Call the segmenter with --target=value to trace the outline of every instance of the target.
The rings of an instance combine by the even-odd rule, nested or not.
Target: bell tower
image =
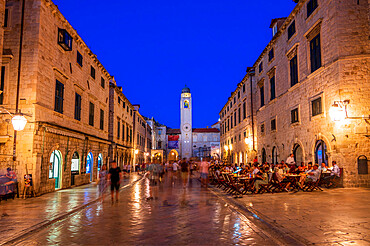
[[[182,90],[180,104],[181,123],[180,127],[181,131],[181,157],[184,158],[188,158],[192,157],[192,100],[190,90],[185,84],[185,86]]]

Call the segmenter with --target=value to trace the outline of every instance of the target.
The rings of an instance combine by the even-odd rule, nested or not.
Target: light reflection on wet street
[[[221,200],[212,194],[208,189],[200,187],[200,183],[194,178],[190,180],[187,188],[183,189],[180,179],[167,177],[159,187],[158,199],[148,200],[150,189],[149,182],[146,178],[133,186],[120,192],[120,201],[112,205],[108,196],[103,203],[98,202],[84,209],[62,221],[45,228],[17,243],[20,245],[53,245],[57,244],[66,245],[178,245],[271,245],[275,244],[262,233],[254,231],[237,213],[233,211]]]

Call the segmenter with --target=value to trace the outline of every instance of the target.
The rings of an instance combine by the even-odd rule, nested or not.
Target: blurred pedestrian
[[[153,163],[148,166],[150,187],[150,195],[147,199],[147,200],[158,199],[158,187],[160,179],[160,175],[162,172],[162,165]]]
[[[181,175],[183,183],[183,188],[186,188],[188,180],[189,174],[189,164],[187,160],[185,159],[187,158],[183,158],[183,159],[180,164],[181,170]]]
[[[200,172],[201,184],[207,186],[208,180],[209,167],[210,165],[208,161],[208,158],[205,158],[200,164]]]
[[[102,167],[102,168],[99,173],[99,183],[98,181],[99,186],[99,190],[102,202],[104,199],[104,195],[106,191],[107,185],[108,173],[107,169],[107,165],[105,163]]]
[[[116,202],[118,202],[118,197],[119,193],[120,183],[122,176],[121,168],[117,167],[117,163],[116,161],[112,161],[111,164],[111,168],[109,169],[108,176],[109,181],[110,179],[111,187],[111,198],[112,204],[114,201],[114,189],[116,192]]]

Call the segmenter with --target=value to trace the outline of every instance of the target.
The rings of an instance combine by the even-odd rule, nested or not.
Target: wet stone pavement
[[[16,245],[275,245],[276,243],[261,230],[251,224],[249,220],[230,208],[224,201],[212,193],[209,189],[202,187],[197,179],[191,178],[185,190],[179,178],[166,177],[158,188],[157,199],[147,200],[150,195],[149,179],[144,179],[136,183],[131,187],[120,192],[120,199],[118,203],[112,204],[108,195],[103,202],[97,202],[55,223],[25,237],[15,242]]]

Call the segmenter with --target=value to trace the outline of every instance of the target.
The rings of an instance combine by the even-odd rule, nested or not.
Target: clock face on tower
[[[190,128],[190,124],[187,123],[183,125],[183,130],[186,131],[186,132],[192,130]]]

